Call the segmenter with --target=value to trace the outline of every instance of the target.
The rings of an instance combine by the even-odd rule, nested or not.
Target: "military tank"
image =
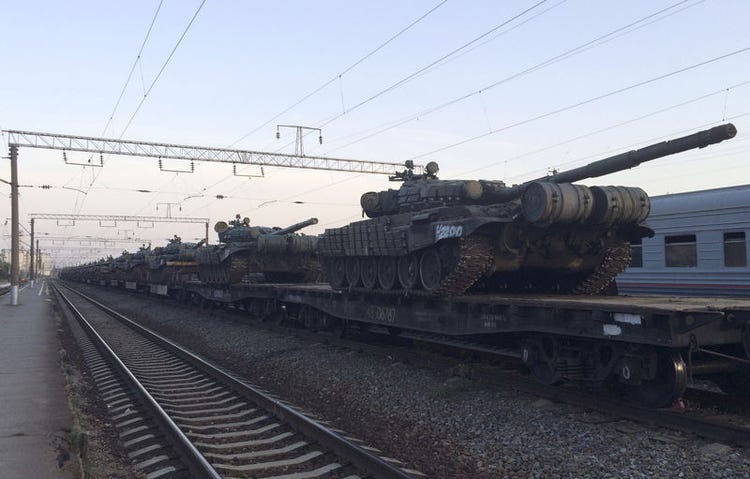
[[[606,158],[581,167],[508,187],[501,181],[473,180],[441,180],[437,179],[438,165],[432,161],[426,165],[423,174],[414,174],[412,162],[406,162],[406,170],[389,178],[402,183],[400,188],[362,194],[362,213],[370,218],[338,228],[326,229],[317,244],[329,283],[335,288],[424,290],[436,295],[459,295],[469,290],[596,294],[606,290],[613,280],[630,262],[630,242],[654,234],[644,222],[650,212],[650,200],[642,188],[615,186],[583,186],[573,182],[635,167],[643,162],[720,142],[736,135],[735,125],[726,124],[686,136]]]
[[[284,228],[256,226],[251,226],[248,218],[241,219],[239,214],[234,220],[227,222],[221,221],[216,223],[214,230],[218,233],[220,244],[198,249],[196,257],[199,267],[200,280],[208,284],[236,284],[244,281],[263,282],[311,282],[319,280],[322,275],[320,263],[316,254],[317,236],[295,234],[298,230],[318,223],[317,217]]]
[[[197,265],[196,258],[197,252],[201,250],[205,240],[200,241],[196,243],[188,242],[183,243],[179,236],[175,235],[168,241],[167,245],[143,250],[142,263],[146,267],[141,269],[145,272],[145,280],[160,283],[168,283],[174,280],[176,275],[180,275],[182,278],[189,279],[191,274],[197,274]]]

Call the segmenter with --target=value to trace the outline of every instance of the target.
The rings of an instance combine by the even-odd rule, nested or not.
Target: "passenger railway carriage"
[[[630,267],[616,279],[620,294],[644,294],[710,296],[750,296],[750,266],[748,260],[748,238],[750,234],[750,185],[730,187],[652,197],[652,209],[647,221],[657,234],[651,238],[646,238],[632,244],[632,259]]]

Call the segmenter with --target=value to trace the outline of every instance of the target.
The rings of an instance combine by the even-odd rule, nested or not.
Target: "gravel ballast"
[[[324,337],[316,341],[268,331],[233,315],[181,306],[167,300],[137,296],[122,291],[85,287],[85,291],[152,329],[171,338],[199,354],[245,377],[249,382],[266,389],[374,446],[432,478],[562,477],[571,478],[629,477],[740,478],[750,477],[750,455],[747,450],[712,443],[694,437],[631,422],[530,396],[521,392],[503,390],[451,375],[445,368],[420,368],[393,360],[384,347],[381,352],[362,351],[326,344]]]

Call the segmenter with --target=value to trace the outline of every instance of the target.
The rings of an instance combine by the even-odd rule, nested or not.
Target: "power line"
[[[583,139],[633,123],[643,120],[650,117],[676,109],[750,84],[750,79],[742,82],[701,95],[689,99],[630,119],[576,136],[541,148],[485,165],[481,167],[459,173],[450,178],[455,178],[463,176],[496,166],[502,163],[508,163]],[[563,163],[556,166],[564,166],[598,156],[599,155],[590,155],[590,156],[570,162]],[[675,133],[675,135],[684,133],[709,126],[712,124],[707,124],[698,126],[694,128]],[[504,179],[507,180],[524,176],[527,174],[520,174]],[[623,149],[636,146],[638,143],[621,148]],[[529,175],[536,174],[533,172],[528,172]]]
[[[489,35],[537,8],[548,0],[540,0],[532,6],[513,16],[473,39],[435,60],[411,74],[394,83],[375,94],[363,100],[341,113],[336,115],[320,124],[320,129],[347,114],[363,106],[388,92],[405,84],[436,65],[453,56]]]
[[[163,3],[163,0],[161,0],[152,19],[145,36],[142,42],[135,60],[132,65],[129,73],[119,95],[106,124],[102,131],[101,136],[104,135],[112,122],[115,114],[118,108],[131,79],[136,67],[140,62],[143,51],[148,40]],[[81,199],[80,206],[78,203],[79,198],[76,197],[74,208],[74,212],[80,212],[85,202],[85,197]],[[84,195],[89,191],[98,178],[101,172],[94,175]],[[86,171],[84,167],[82,171]]]
[[[443,0],[398,32],[390,37],[385,41],[362,57],[350,65],[341,72],[333,77],[280,112],[260,125],[256,127],[228,146],[231,147],[238,143],[267,125],[305,101],[336,81],[363,62],[379,51],[407,31],[419,23],[447,2],[449,0]]]
[[[122,138],[126,132],[156,83],[170,61],[179,46],[200,12],[206,1],[207,0],[202,0],[201,4],[200,4],[186,27],[168,56],[162,65],[159,71],[149,86],[144,95],[119,136],[118,139]],[[149,201],[139,212],[147,208],[153,201]]]
[[[446,54],[434,61],[366,99],[361,101],[349,109],[328,119],[323,121],[320,125],[321,128],[383,95],[390,91],[408,83],[413,80],[422,76],[435,67],[444,65],[449,62],[491,40],[487,40],[479,45],[474,44],[503,27],[516,20],[535,9],[548,0],[543,0],[496,26],[492,28],[488,31]],[[568,0],[561,0],[560,2],[526,20],[523,21],[491,38],[492,39],[509,32],[558,6]],[[475,45],[468,50],[465,50],[473,45]]]
[[[204,5],[207,0],[203,0],[199,6],[177,42],[147,90],[119,136],[118,139],[121,139],[128,129],[134,118],[137,114],[148,96],[173,56]]]
[[[500,85],[511,80],[558,62],[593,48],[597,47],[615,39],[633,32],[705,2],[705,0],[699,0],[675,11],[670,11],[688,2],[690,0],[681,0],[667,7],[661,9],[637,20],[591,40],[537,64],[527,69],[495,82],[481,89],[454,99],[400,120],[395,124],[362,138],[356,140],[337,148],[328,151],[326,155],[332,152],[358,142],[377,135],[408,122],[434,112]],[[517,25],[521,25],[564,2],[561,2]],[[323,189],[338,184],[339,182],[313,190]],[[536,151],[543,151],[548,148]],[[521,155],[526,156],[532,153]]]
[[[412,160],[422,158],[440,152],[504,131],[542,119],[592,103],[666,78],[667,78],[746,52],[750,50],[750,46],[722,55],[646,80],[618,89],[539,115],[495,129],[485,133],[478,135],[411,157]]]
[[[716,125],[716,122],[708,122],[658,136],[645,139],[617,148],[611,148],[603,152],[588,155],[557,165],[560,166],[572,166],[576,164],[608,156],[616,152],[620,152],[635,148],[644,144],[652,144],[656,142],[662,141],[666,138],[672,138]],[[555,147],[570,142],[565,141],[536,151],[514,157],[513,160]],[[518,178],[530,176],[537,178],[539,170],[522,173],[509,178]],[[731,121],[750,116],[750,111],[727,118],[721,121]],[[723,155],[727,153],[725,149],[720,153],[714,153],[710,155],[702,155],[694,160],[703,159],[719,155]],[[599,132],[593,132],[576,138],[570,141],[595,134]],[[668,157],[661,162],[662,165],[671,161]],[[747,139],[735,139],[734,142],[740,142],[747,141]],[[471,171],[476,171],[486,168],[482,167]],[[736,153],[738,151],[731,150],[727,150],[732,153]],[[651,168],[657,168],[661,165],[655,165]],[[696,150],[688,153],[697,154]],[[661,111],[665,111],[672,108],[666,108]],[[632,121],[628,121],[621,124],[629,123]],[[611,129],[610,127],[600,131]],[[749,83],[744,81],[743,85]]]
[[[690,0],[682,0],[676,3],[591,40],[509,76],[494,82],[484,87],[437,105],[399,119],[394,122],[389,122],[359,133],[349,134],[346,138],[366,134],[366,135],[340,146],[327,151],[326,155],[376,136],[408,123],[444,109],[450,106],[463,101],[506,83],[594,48],[667,18],[706,1],[700,0],[690,5],[657,18],[654,18],[685,3]],[[373,130],[378,130],[368,134],[367,133]]]
[[[136,67],[141,60],[141,56],[142,54],[163,3],[163,0],[160,0],[159,4],[153,17],[136,57],[132,65],[129,73],[107,122],[100,136],[104,136],[108,128],[112,121],[131,79]]]

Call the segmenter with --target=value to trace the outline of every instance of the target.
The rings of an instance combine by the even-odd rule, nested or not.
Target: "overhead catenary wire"
[[[539,70],[575,56],[631,33],[683,11],[705,2],[705,0],[699,0],[675,11],[670,11],[688,2],[690,0],[681,0],[676,3],[652,13],[584,43],[547,59],[532,66],[496,81],[481,88],[431,107],[424,109],[391,122],[385,123],[358,133],[349,134],[341,139],[365,135],[350,142],[327,151],[326,155],[374,137],[415,120],[420,119],[495,88]],[[338,139],[327,141],[335,143]]]
[[[151,91],[159,79],[169,63],[197,17],[207,0],[202,0],[197,9],[168,56],[164,62],[143,96],[143,97],[129,119],[119,136],[118,139],[122,139],[123,136],[127,131],[136,115],[140,110]]]
[[[153,17],[134,61],[116,102],[110,114],[107,122],[100,136],[104,136],[112,121],[129,84],[136,67],[141,61],[142,54],[153,28],[162,6],[164,0],[160,0],[159,4]]]
[[[453,176],[450,178],[455,178],[493,167],[501,164],[505,164],[568,144],[583,139],[633,123],[641,121],[647,118],[698,102],[744,86],[750,85],[750,80],[745,81],[704,94],[637,116],[633,118],[591,131],[585,133],[568,139],[508,158],[488,164],[478,168],[464,171]],[[506,181],[515,178],[523,176],[523,174],[505,178]],[[567,166],[573,162],[567,162],[554,166]],[[628,148],[635,145],[630,145],[621,148]],[[596,157],[598,155],[592,155],[586,158]],[[538,175],[539,169],[536,173],[528,173]],[[712,124],[707,124],[703,126],[708,126]],[[578,161],[584,161],[580,159]]]
[[[178,40],[163,63],[161,67],[144,94],[141,100],[132,114],[118,138],[121,139],[127,131],[135,117],[142,107],[151,91],[159,79],[169,63],[199,14],[206,2],[206,0],[202,0],[202,1],[191,18],[191,19],[183,31]],[[139,210],[139,212],[148,208],[153,201],[151,200]],[[175,179],[173,178],[169,183]]]
[[[361,101],[350,108],[335,116],[324,121],[320,126],[321,128],[344,116],[348,113],[405,84],[423,75],[430,70],[438,66],[446,63],[449,59],[454,58],[472,49],[477,47],[477,43],[504,27],[526,15],[547,2],[547,0],[542,0],[527,8],[521,12],[507,19],[498,25],[456,48],[425,66],[394,83],[370,97]],[[565,2],[566,0],[562,0],[549,8],[521,22],[519,22],[512,28],[500,33],[503,34],[541,15]],[[276,151],[279,151],[290,144],[286,144]],[[307,135],[306,132],[303,137]]]
[[[706,60],[645,80],[590,98],[520,121],[456,142],[452,143],[436,149],[410,157],[411,160],[422,158],[466,144],[488,136],[536,121],[553,116],[560,113],[572,110],[591,103],[626,92],[630,90],[656,82],[676,75],[750,51],[750,47],[746,47]]]
[[[400,120],[396,124],[354,141],[344,146],[327,151],[326,155],[332,152],[389,130],[405,123],[469,98],[514,79],[542,68],[561,61],[588,50],[597,47],[622,36],[633,32],[700,4],[706,0],[699,0],[687,5],[690,0],[681,0],[675,3],[654,12],[575,47],[552,57],[531,67],[488,85],[483,88],[428,109]],[[330,185],[326,185],[310,191],[323,189],[333,186],[341,182],[335,182]],[[295,195],[288,198],[300,196]]]
[[[263,123],[259,125],[229,145],[228,148],[230,148],[258,131],[316,94],[338,80],[379,51],[410,29],[419,23],[446,3],[449,0],[442,0],[428,11],[373,49],[327,81],[308,93],[292,104]]]
[[[349,113],[360,108],[383,95],[409,82],[423,73],[473,45],[489,35],[515,21],[547,2],[549,0],[540,0],[531,6],[516,14],[478,36],[445,54],[414,72],[365,99],[357,103],[343,112],[332,117],[318,125],[318,128],[322,128]]]
[[[446,3],[449,0],[442,0],[425,13],[395,34],[390,37],[375,48],[360,58],[317,88],[305,95],[294,103],[262,124],[252,130],[226,147],[230,148],[251,135],[311,97],[352,70],[386,46],[407,31],[419,23]],[[222,178],[210,185],[203,188],[203,191],[207,191],[236,176],[233,173]],[[200,208],[202,209],[207,207],[216,202],[216,199],[210,203]]]
[[[164,0],[160,0],[143,40],[118,97],[100,136],[104,136],[107,130],[111,124],[117,111],[137,65],[140,64],[142,55],[162,6]],[[76,197],[74,207],[74,213],[79,213],[85,202],[85,198]],[[96,182],[101,172],[95,174],[92,170],[92,178],[86,191]],[[87,168],[82,168],[81,185],[82,187],[83,176]],[[81,201],[79,205],[79,198]]]
[[[716,125],[717,121],[704,123],[657,136],[644,139],[638,141],[618,148],[611,148],[605,151],[587,155],[558,165],[559,166],[572,166],[589,161],[593,159],[599,159],[618,152],[626,151],[630,149],[639,147],[645,144],[650,144],[672,138],[682,135],[692,133],[699,130],[711,127]],[[693,158],[691,162],[713,157],[720,154],[726,154],[728,150],[724,150],[720,153],[713,153],[707,154],[703,152],[692,151],[685,154],[697,155],[697,158]],[[750,112],[745,112],[727,118],[721,121],[732,121],[750,116]],[[537,173],[531,172],[515,175],[509,178],[537,177],[539,169]],[[678,160],[662,159],[662,163],[666,163]],[[746,141],[746,139],[734,140],[738,142]],[[749,82],[745,82],[742,84],[748,84]]]
[[[413,73],[377,93],[369,98],[362,101],[338,115],[326,121],[321,126],[325,126],[344,115],[368,103],[390,91],[403,85],[423,74],[430,69],[444,62],[448,59],[460,53],[495,32],[536,9],[549,0],[541,0],[536,3],[500,23],[489,30],[445,54]],[[212,187],[227,180],[231,177],[227,176],[212,185]],[[338,79],[338,75],[329,81],[328,84]],[[440,4],[432,10],[442,5]],[[273,120],[268,120],[267,124]],[[280,147],[283,149],[287,145]],[[564,2],[558,2],[558,5]],[[208,204],[203,207],[208,207]],[[428,14],[425,14],[422,18]]]

